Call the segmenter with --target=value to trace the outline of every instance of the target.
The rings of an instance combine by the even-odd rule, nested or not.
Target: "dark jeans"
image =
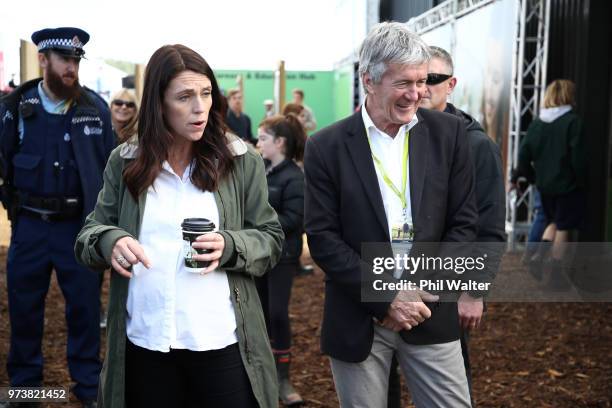
[[[271,345],[274,350],[281,351],[289,350],[291,345],[291,335],[289,317],[289,306],[291,290],[294,276],[300,263],[296,262],[294,263],[280,263],[265,275],[257,280],[257,287],[263,310],[269,337],[271,340]]]
[[[239,408],[258,407],[248,377],[243,365],[237,343],[218,350],[196,351],[173,349],[169,352],[152,351],[135,345],[127,339],[126,352],[126,408],[184,407],[188,408],[219,407]]]

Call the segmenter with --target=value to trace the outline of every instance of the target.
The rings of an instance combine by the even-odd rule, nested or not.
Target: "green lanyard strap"
[[[406,211],[408,206],[406,198],[407,172],[407,165],[409,154],[409,130],[406,130],[402,158],[402,187],[401,192],[393,183],[385,169],[382,162],[374,153],[370,139],[369,130],[366,129],[367,137],[373,159],[375,164],[379,170],[385,183],[400,200],[404,211]]]

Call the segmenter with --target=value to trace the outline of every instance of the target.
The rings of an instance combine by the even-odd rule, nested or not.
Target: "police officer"
[[[102,174],[114,142],[109,111],[104,101],[95,93],[79,84],[79,65],[90,35],[78,28],[62,27],[34,32],[31,39],[38,47],[38,58],[44,77],[26,82],[0,101],[0,175],[2,179],[1,198],[11,221],[12,233],[7,262],[7,280],[11,335],[7,368],[11,386],[41,386],[43,370],[41,347],[44,322],[44,303],[53,269],[66,301],[66,315],[68,332],[67,359],[71,378],[76,384],[72,390],[85,407],[95,406],[100,369],[99,296],[98,275],[77,264],[73,250],[75,239],[85,217],[93,208],[102,184]]]

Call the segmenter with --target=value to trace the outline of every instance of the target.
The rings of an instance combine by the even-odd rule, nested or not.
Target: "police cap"
[[[88,33],[81,29],[72,27],[61,27],[57,28],[48,28],[37,31],[32,34],[31,39],[37,45],[39,53],[45,50],[51,50],[62,55],[75,58],[80,58],[84,56],[85,52],[82,47],[88,42],[90,37]]]

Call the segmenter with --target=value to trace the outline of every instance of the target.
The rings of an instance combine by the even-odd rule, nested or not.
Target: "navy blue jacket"
[[[93,210],[103,182],[102,176],[108,158],[115,144],[111,123],[110,112],[105,101],[90,89],[83,87],[77,103],[70,130],[71,143],[78,168],[83,196],[83,218]],[[26,91],[38,86],[40,78],[23,84],[10,94],[0,99],[0,176],[2,183],[0,190],[0,198],[4,207],[8,210],[10,216],[15,203],[13,183],[13,157],[19,150],[18,122],[20,109],[28,109],[28,101],[24,100],[23,95]]]

